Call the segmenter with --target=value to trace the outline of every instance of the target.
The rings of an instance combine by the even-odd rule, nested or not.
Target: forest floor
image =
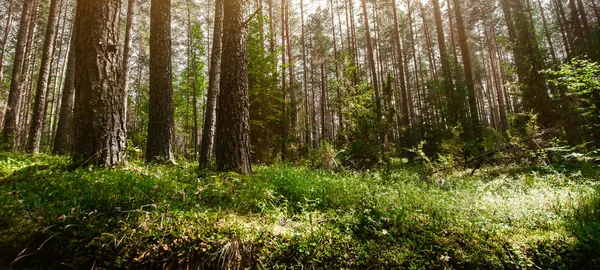
[[[195,163],[175,166],[145,165],[133,162],[118,169],[71,168],[69,159],[55,156],[0,153],[0,268],[110,269],[115,268],[167,268],[236,269],[249,267],[263,269],[327,269],[464,268],[591,269],[600,267],[600,175],[585,176],[577,172],[560,172],[546,168],[509,165],[483,167],[475,172],[459,170],[423,178],[422,167],[397,164],[387,169],[359,172],[349,171],[335,172],[283,165],[256,168],[253,176],[242,176],[232,173],[204,173],[199,178]]]

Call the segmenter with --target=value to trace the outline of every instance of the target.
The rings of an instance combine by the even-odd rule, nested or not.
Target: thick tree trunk
[[[24,0],[21,17],[16,46],[11,83],[6,112],[4,120],[4,125],[2,142],[3,144],[2,148],[7,149],[14,149],[16,143],[17,127],[17,119],[19,115],[18,108],[22,93],[22,86],[21,81],[24,58],[27,40],[27,35],[30,22],[30,13],[35,0]]]
[[[54,47],[53,38],[56,32],[56,25],[58,20],[59,6],[58,0],[51,0],[50,9],[46,28],[39,75],[38,76],[35,98],[27,147],[27,151],[34,153],[39,152],[43,123],[46,111],[46,100],[51,66]]]
[[[215,15],[213,35],[213,43],[211,55],[211,64],[209,76],[209,80],[205,118],[202,138],[200,150],[201,150],[199,164],[200,169],[208,169],[212,158],[216,118],[216,107],[220,90],[219,81],[220,83],[221,68],[223,25],[223,0],[215,0]]]
[[[121,0],[99,0],[95,1],[79,0],[77,9],[79,30],[76,39],[75,47],[77,76],[75,81],[76,95],[74,114],[74,126],[75,130],[73,152],[73,160],[81,165],[94,164],[101,166],[110,166],[124,162],[126,146],[126,129],[123,111],[122,66],[119,36],[119,18],[121,7]]]
[[[171,61],[171,0],[152,0],[151,5],[150,46],[150,94],[147,151],[146,156],[146,162],[160,162],[171,161],[174,159],[173,154],[172,143],[174,128],[174,117]]]
[[[223,38],[222,70],[220,84],[221,93],[218,102],[216,138],[216,155],[217,169],[221,171],[233,171],[244,174],[251,174],[252,170],[250,162],[249,117],[248,82],[247,32],[244,16],[246,0],[229,0],[224,2],[224,8],[223,33],[228,33]]]

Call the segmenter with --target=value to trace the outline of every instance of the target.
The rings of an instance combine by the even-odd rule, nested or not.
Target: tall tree
[[[403,135],[404,145],[407,147],[412,147],[411,132],[409,125],[410,125],[409,113],[408,92],[405,78],[404,55],[401,44],[396,2],[395,0],[392,0],[392,8],[394,23],[394,39],[397,56],[397,61],[399,74],[398,77],[400,85],[401,97],[402,124],[403,128]]]
[[[459,37],[459,43],[462,59],[464,69],[465,81],[467,88],[467,94],[470,113],[470,117],[469,130],[471,139],[480,139],[479,117],[477,105],[475,85],[474,84],[470,50],[468,44],[467,32],[463,21],[462,12],[459,0],[453,0],[453,6],[456,18],[456,25]]]
[[[173,161],[173,156],[172,143],[174,128],[174,117],[172,79],[171,54],[171,0],[152,0],[151,5],[150,44],[150,93],[149,114],[146,162],[156,162]]]
[[[136,0],[128,0],[127,14],[126,21],[125,33],[122,65],[123,73],[123,78],[122,80],[124,95],[123,97],[125,106],[124,107],[124,118],[127,119],[127,108],[129,88],[129,62],[131,55],[133,26],[135,22],[135,12]]]
[[[20,103],[22,94],[22,86],[21,81],[24,58],[30,21],[30,14],[35,0],[24,0],[22,8],[22,13],[17,38],[11,82],[6,112],[4,120],[4,125],[2,143],[4,144],[3,148],[10,149],[16,146],[17,119],[19,115],[18,107]]]
[[[74,142],[72,154],[74,161],[83,165],[92,164],[103,166],[112,166],[124,161],[126,146],[126,122],[124,118],[122,78],[122,67],[121,63],[119,18],[121,7],[121,0],[78,0],[77,6],[78,30],[75,46],[77,76],[75,81],[76,95],[74,114]]]
[[[6,21],[4,29],[3,39],[2,40],[2,45],[0,45],[0,96],[1,98],[2,91],[1,91],[3,83],[4,71],[5,66],[4,63],[5,52],[12,21],[12,17],[14,0],[10,0],[9,8],[8,8]],[[3,111],[0,111],[0,121],[1,121],[3,113]]]
[[[77,18],[75,18],[71,34],[70,49],[68,55],[64,86],[62,95],[57,127],[52,152],[56,154],[62,155],[68,152],[72,138],[72,121],[74,104],[75,84],[75,67],[76,63],[75,44],[77,33],[78,24],[77,22]]]
[[[246,0],[229,0],[224,2],[224,9],[223,32],[228,34],[223,36],[222,71],[220,83],[221,92],[218,103],[216,139],[216,157],[217,169],[221,171],[235,171],[239,173],[248,174],[253,173],[250,162],[249,131],[248,71],[247,40],[247,26],[244,19]]]
[[[455,101],[454,92],[454,86],[451,69],[450,63],[450,59],[447,53],[446,44],[442,22],[440,7],[438,0],[432,0],[433,4],[435,21],[436,25],[438,44],[440,54],[443,79],[443,85],[442,87],[445,92],[447,104],[449,112],[450,124],[456,126],[458,118],[458,114],[457,110],[454,105]]]
[[[52,0],[50,4],[50,9],[47,22],[46,27],[42,56],[38,78],[34,104],[27,148],[29,152],[37,153],[39,150],[42,132],[42,127],[45,116],[46,108],[46,101],[50,71],[52,63],[51,59],[53,55],[54,45],[53,38],[56,32],[56,27],[58,19],[59,9],[59,0]]]
[[[211,55],[211,61],[209,75],[209,82],[207,95],[205,119],[200,150],[200,158],[199,163],[200,169],[205,169],[209,167],[213,151],[216,116],[216,108],[219,92],[219,85],[221,70],[221,66],[223,18],[223,0],[215,0],[215,14],[213,36],[213,43]]]
[[[381,101],[379,93],[379,84],[377,74],[376,64],[375,62],[372,41],[369,22],[367,9],[366,4],[366,0],[362,0],[362,4],[363,14],[365,29],[365,35],[367,46],[367,53],[369,61],[369,65],[372,79],[373,86],[373,90],[375,95],[376,115],[376,122],[379,122],[381,119]]]

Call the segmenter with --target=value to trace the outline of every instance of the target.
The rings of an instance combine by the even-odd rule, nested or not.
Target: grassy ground
[[[600,182],[597,177],[584,177],[578,174],[567,175],[547,170],[511,166],[482,168],[471,177],[465,170],[423,179],[419,167],[402,167],[380,172],[328,172],[286,166],[258,167],[254,176],[245,177],[229,173],[210,173],[198,178],[195,164],[167,166],[131,164],[118,169],[79,168],[69,170],[69,159],[44,155],[23,155],[0,153],[0,268],[56,268],[60,269],[107,268],[213,268],[320,269],[347,268],[357,269],[424,268],[524,268],[537,269],[560,268],[600,268]]]

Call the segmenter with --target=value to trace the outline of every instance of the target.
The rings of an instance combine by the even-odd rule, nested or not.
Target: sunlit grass
[[[600,206],[597,179],[577,178],[547,170],[509,166],[485,167],[471,176],[469,171],[458,171],[423,179],[420,167],[403,166],[386,172],[333,172],[286,166],[256,167],[254,176],[242,176],[231,173],[209,173],[197,178],[196,163],[184,163],[179,166],[146,165],[135,163],[116,169],[81,168],[68,170],[69,159],[43,155],[0,154],[0,190],[2,194],[0,228],[0,262],[2,266],[60,268],[116,267],[173,268],[189,267],[230,268],[242,267],[275,268],[445,268],[523,268],[598,267]]]

